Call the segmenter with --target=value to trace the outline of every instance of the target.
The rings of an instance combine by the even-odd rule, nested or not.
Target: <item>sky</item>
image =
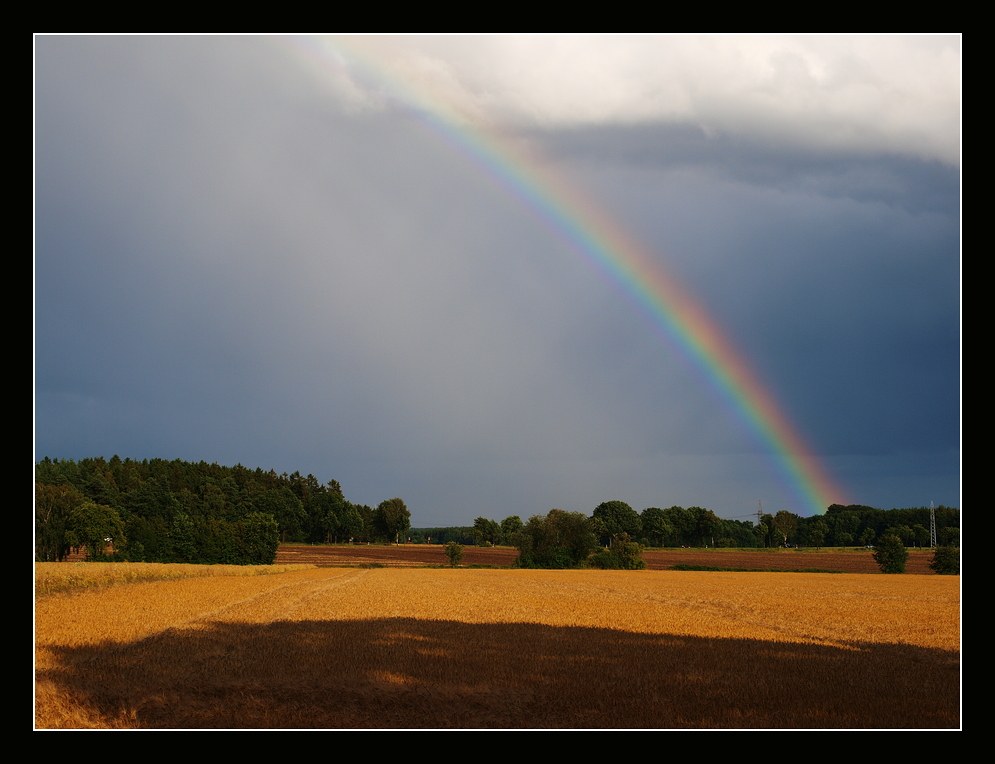
[[[959,36],[301,36],[39,36],[34,39],[34,459],[108,457],[216,462],[338,480],[350,502],[374,505],[393,496],[405,500],[414,528],[472,524],[475,518],[529,517],[555,508],[589,514],[603,501],[621,500],[633,507],[701,506],[734,520],[785,510],[808,516],[833,503],[896,507],[961,504],[961,40]]]

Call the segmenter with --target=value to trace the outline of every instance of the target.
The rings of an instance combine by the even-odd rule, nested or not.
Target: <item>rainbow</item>
[[[802,514],[822,514],[831,503],[846,504],[845,493],[831,479],[828,472],[739,353],[694,298],[652,260],[643,249],[612,220],[526,148],[480,126],[469,126],[458,114],[450,113],[443,98],[403,86],[374,56],[361,48],[370,38],[286,38],[296,56],[321,76],[345,74],[345,59],[371,75],[380,87],[390,89],[389,100],[420,120],[512,195],[556,237],[568,244],[630,297],[651,319],[677,351],[688,360],[733,415],[756,438]]]

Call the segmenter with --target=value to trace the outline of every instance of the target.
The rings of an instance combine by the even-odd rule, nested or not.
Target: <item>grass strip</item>
[[[767,569],[726,567],[685,564],[681,563],[669,567],[668,570],[689,571],[739,572],[765,572],[769,573],[790,572],[813,573],[843,573],[843,571],[835,570],[811,568],[795,569]]]

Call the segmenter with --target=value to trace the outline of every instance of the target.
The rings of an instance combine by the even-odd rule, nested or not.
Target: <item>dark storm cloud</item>
[[[581,159],[605,165],[627,165],[644,170],[702,172],[715,179],[774,189],[787,193],[851,199],[859,203],[878,203],[907,210],[913,214],[930,212],[955,216],[959,214],[959,169],[934,159],[928,160],[867,151],[859,154],[775,143],[751,136],[710,135],[694,125],[680,124],[589,126],[558,130],[545,139],[542,131],[530,131],[531,138],[541,142],[545,154],[562,160]]]
[[[633,229],[652,232],[650,241],[662,264],[685,280],[726,327],[799,422],[826,454],[884,453],[921,447],[956,449],[958,441],[959,195],[957,171],[934,162],[881,156],[828,158],[817,152],[783,151],[708,138],[691,128],[641,128],[573,130],[549,138],[547,149],[572,166]]]
[[[761,496],[784,501],[758,449],[619,290],[549,234],[514,198],[405,112],[339,99],[269,40],[234,38],[38,38],[36,44],[36,456],[72,458],[100,455],[201,459],[340,479],[350,500],[371,503],[400,494],[420,525],[468,523],[475,517],[544,512],[552,507],[589,512],[602,500],[618,497],[638,507],[700,504],[729,516]],[[521,131],[686,284],[727,330],[860,502],[881,506],[957,502],[959,251],[957,172],[938,160],[802,147],[673,124],[521,127]]]

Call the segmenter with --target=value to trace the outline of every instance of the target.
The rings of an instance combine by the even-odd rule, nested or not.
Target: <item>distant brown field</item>
[[[799,570],[812,569],[859,573],[880,573],[871,550],[833,551],[816,551],[784,549],[747,551],[716,549],[648,549],[642,554],[648,570],[665,570],[678,563],[753,570]],[[276,564],[312,564],[320,566],[351,566],[376,563],[392,567],[415,567],[425,565],[446,565],[447,561],[443,545],[370,545],[336,546],[280,545]],[[465,546],[462,566],[479,565],[511,567],[518,555],[517,550],[509,547],[486,548]],[[927,567],[933,555],[931,550],[910,549],[906,573],[936,575]]]
[[[36,726],[40,728],[841,728],[957,728],[960,724],[959,642],[959,577],[789,573],[562,571],[403,568],[393,569],[321,568],[261,576],[195,578],[115,585],[36,598]]]

